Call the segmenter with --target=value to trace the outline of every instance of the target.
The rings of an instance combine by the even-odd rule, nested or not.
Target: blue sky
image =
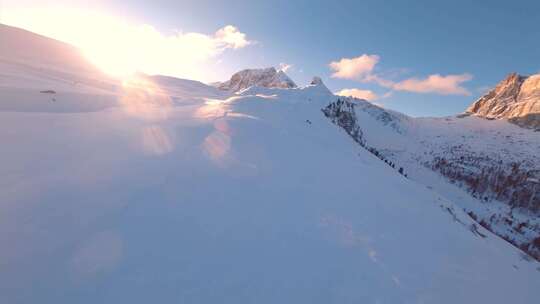
[[[193,77],[203,81],[212,81],[224,78],[242,68],[274,66],[284,63],[291,65],[287,72],[299,85],[305,84],[315,75],[321,76],[329,88],[335,92],[345,89],[369,90],[378,97],[373,102],[416,116],[436,116],[456,114],[462,111],[483,92],[513,71],[523,74],[540,72],[540,32],[538,24],[540,17],[540,1],[338,1],[204,1],[123,0],[118,1],[49,1],[48,7],[71,7],[101,11],[111,15],[126,18],[135,23],[150,25],[160,32],[167,34],[177,31],[211,34],[227,25],[234,25],[251,43],[242,47],[225,47],[205,62],[205,74]],[[2,7],[0,14],[9,15],[10,8],[44,6],[43,1],[0,0]],[[360,58],[363,54],[362,60],[342,62],[363,65],[347,74],[331,69],[329,64],[344,59]],[[336,68],[348,68],[338,64]],[[331,77],[337,74],[345,77]],[[440,75],[434,78],[429,75]]]

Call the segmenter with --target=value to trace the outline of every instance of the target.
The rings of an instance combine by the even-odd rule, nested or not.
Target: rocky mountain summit
[[[323,82],[321,78],[317,76],[315,76],[310,83],[310,85],[323,85]]]
[[[246,69],[233,74],[229,81],[218,83],[217,87],[223,90],[227,90],[235,92],[254,86],[258,86],[270,88],[295,88],[298,86],[281,70],[277,70],[273,67],[260,69]]]
[[[533,129],[540,130],[540,74],[536,74],[531,76],[522,76],[515,73],[512,73],[499,83],[495,88],[472,104],[466,111],[466,113],[490,119],[506,119],[520,126]]]

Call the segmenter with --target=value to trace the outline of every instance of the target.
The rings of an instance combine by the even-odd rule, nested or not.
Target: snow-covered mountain
[[[495,88],[471,105],[465,112],[490,119],[506,119],[520,126],[533,129],[540,130],[540,74],[529,76],[523,76],[513,73],[498,84]]]
[[[337,97],[330,93],[319,78],[306,87],[283,89],[252,85],[234,94],[196,82],[166,77],[141,75],[120,81],[93,82],[75,72],[58,77],[34,66],[40,62],[29,61],[18,67],[5,51],[0,72],[0,234],[0,303],[146,303],[150,302],[213,303],[472,303],[536,303],[540,295],[540,265],[475,222],[460,206],[461,202],[423,185],[395,169],[353,141],[332,121],[369,122],[370,128],[363,124],[364,147],[391,134],[413,134],[416,123],[406,116],[361,102],[363,109],[348,105],[350,118],[338,114]],[[21,40],[36,43],[35,37],[22,33]],[[36,52],[57,43],[48,39]],[[353,124],[350,134],[358,135]]]
[[[411,179],[421,183],[454,201],[465,210],[479,223],[540,260],[540,164],[537,159],[540,154],[540,134],[532,130],[520,128],[504,120],[488,120],[472,116],[463,116],[439,118],[414,118],[382,108],[362,100],[347,98],[341,98],[324,109],[326,116],[343,129],[357,142],[385,162]]]
[[[238,72],[232,75],[231,79],[225,82],[216,84],[219,89],[237,92],[241,90],[246,89],[252,86],[257,86],[269,88],[295,88],[298,86],[281,70],[277,70],[273,67],[260,69],[246,69]]]

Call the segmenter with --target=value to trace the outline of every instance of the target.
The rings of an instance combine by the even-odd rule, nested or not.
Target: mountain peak
[[[317,76],[314,76],[311,81],[308,87],[312,87],[317,89],[316,90],[323,94],[333,95],[333,94],[326,86],[323,82],[321,78]]]
[[[310,81],[310,85],[323,85],[323,82],[321,78],[317,76],[314,76],[311,82]]]
[[[516,73],[511,73],[503,80],[496,85],[496,87],[480,98],[469,107],[465,112],[478,116],[491,119],[508,119],[509,121],[526,128],[540,129],[540,74],[529,76],[523,76]]]
[[[245,89],[252,86],[258,86],[270,88],[295,88],[298,86],[281,70],[277,71],[275,67],[268,67],[270,68],[256,69],[246,69],[233,74],[229,81],[218,84],[218,88],[225,90],[234,91],[234,92]]]

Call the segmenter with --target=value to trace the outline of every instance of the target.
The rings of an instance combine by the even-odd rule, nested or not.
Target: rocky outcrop
[[[506,119],[520,126],[533,129],[540,130],[540,74],[529,76],[522,76],[515,73],[512,73],[492,90],[488,93],[480,98],[467,109],[467,113],[490,119]]]
[[[297,86],[283,71],[279,71],[272,67],[271,68],[259,69],[248,69],[235,73],[228,81],[218,84],[217,87],[223,90],[227,90],[235,92],[248,88],[252,86],[257,86],[271,88],[296,88]]]
[[[320,77],[316,76],[315,76],[310,83],[310,85],[324,85],[322,79]]]

